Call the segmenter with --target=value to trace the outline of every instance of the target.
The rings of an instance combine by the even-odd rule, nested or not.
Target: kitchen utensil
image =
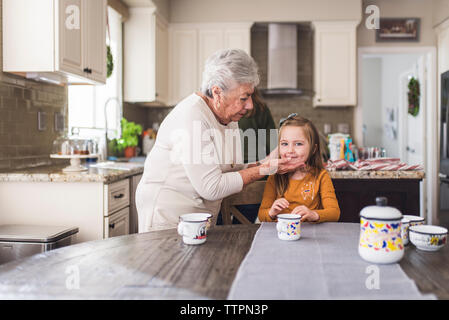
[[[409,227],[409,232],[410,240],[418,249],[426,251],[436,251],[442,248],[446,244],[447,240],[448,230],[443,227],[431,225],[417,225]]]
[[[409,227],[419,225],[424,225],[425,223],[425,219],[423,217],[412,215],[405,215],[402,217],[410,221]]]
[[[369,206],[362,209],[360,213],[360,228],[359,255],[365,260],[369,262],[383,264],[398,262],[404,255],[404,250],[401,232],[401,224],[402,214],[398,209],[387,206],[387,198],[383,197],[376,197],[376,206]]]
[[[276,228],[278,232],[279,239],[284,240],[300,240],[301,222],[301,216],[296,214],[280,214],[276,216],[278,220]]]
[[[183,236],[183,241],[185,244],[194,245],[202,244],[206,242],[207,236],[208,223],[211,215],[207,213],[191,213],[180,216],[177,230],[179,235]]]

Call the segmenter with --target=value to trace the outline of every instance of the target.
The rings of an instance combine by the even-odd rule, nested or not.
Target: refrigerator
[[[449,211],[449,70],[441,75],[441,100],[440,113],[441,117],[440,130],[440,200],[440,210],[444,210]]]

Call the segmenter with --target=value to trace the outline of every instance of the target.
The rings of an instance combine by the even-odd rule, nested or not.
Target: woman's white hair
[[[201,92],[207,96],[212,97],[212,93],[211,90],[213,86],[219,86],[224,92],[236,85],[245,84],[250,84],[255,87],[259,84],[258,67],[254,59],[241,49],[224,49],[216,52],[206,60],[202,78]]]

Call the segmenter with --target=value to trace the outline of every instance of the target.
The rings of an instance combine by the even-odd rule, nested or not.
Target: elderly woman
[[[177,226],[180,214],[202,212],[213,214],[212,225],[216,224],[216,219],[220,209],[221,200],[229,195],[240,192],[244,186],[261,178],[268,174],[289,172],[301,165],[293,160],[278,159],[277,153],[257,163],[243,164],[240,136],[237,121],[253,108],[252,97],[254,89],[259,84],[258,69],[254,60],[242,50],[229,49],[216,52],[206,62],[202,81],[201,92],[194,93],[184,99],[169,113],[160,126],[155,144],[147,157],[143,175],[136,192],[136,203],[138,214],[139,232],[173,228]]]

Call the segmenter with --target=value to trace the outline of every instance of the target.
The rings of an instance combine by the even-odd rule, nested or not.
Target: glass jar
[[[65,155],[70,154],[70,142],[66,135],[64,135],[57,138],[53,141],[52,152],[52,154]]]

